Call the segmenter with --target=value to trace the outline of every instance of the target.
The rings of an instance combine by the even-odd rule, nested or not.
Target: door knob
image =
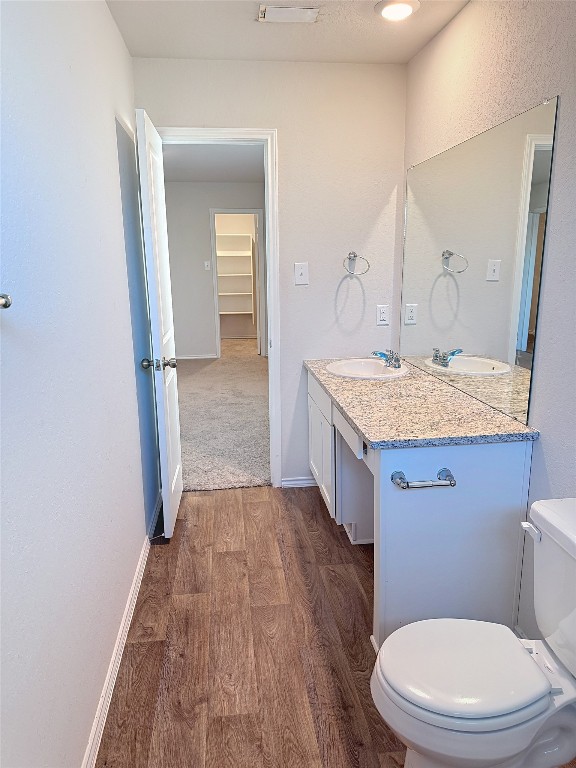
[[[168,367],[175,369],[177,366],[177,362],[176,358],[174,358],[166,359],[164,356],[162,360],[162,366],[164,370],[167,366]]]
[[[153,360],[152,360],[145,358],[141,360],[141,367],[145,370],[149,369],[149,368],[153,367]]]
[[[0,308],[7,309],[11,306],[12,302],[10,295],[1,293],[3,294],[0,294]]]

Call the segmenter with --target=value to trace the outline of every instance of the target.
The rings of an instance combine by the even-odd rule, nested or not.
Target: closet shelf
[[[237,273],[236,272],[232,273],[218,273],[218,277],[252,277],[252,274],[249,272],[241,272]]]

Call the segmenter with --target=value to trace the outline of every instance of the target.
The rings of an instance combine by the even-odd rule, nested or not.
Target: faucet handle
[[[440,349],[438,348],[433,348],[433,352],[432,359],[433,362],[438,362],[440,358]]]

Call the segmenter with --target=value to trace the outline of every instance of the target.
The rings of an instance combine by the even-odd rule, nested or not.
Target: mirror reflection
[[[533,352],[536,333],[538,297],[544,245],[557,99],[552,99],[408,170],[405,231],[400,349],[403,357],[413,364],[526,423],[527,417]]]

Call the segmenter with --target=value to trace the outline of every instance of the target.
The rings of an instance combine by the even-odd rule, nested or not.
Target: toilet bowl
[[[402,627],[388,637],[380,649],[371,680],[371,691],[376,707],[389,726],[407,746],[406,768],[551,768],[564,765],[576,756],[576,636],[574,632],[576,613],[576,500],[554,500],[534,504],[530,515],[535,538],[535,606],[538,625],[546,639],[533,641],[521,640],[507,627],[494,623],[462,619],[428,619]]]

